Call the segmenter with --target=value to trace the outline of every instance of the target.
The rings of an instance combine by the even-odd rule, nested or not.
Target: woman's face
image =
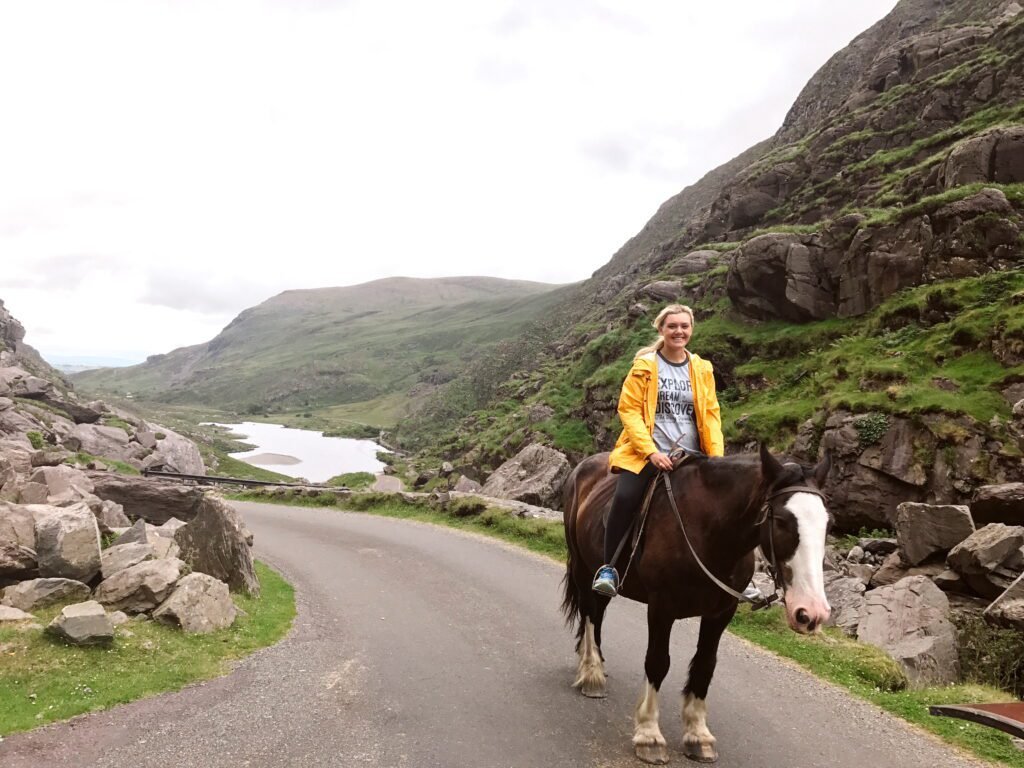
[[[681,354],[685,348],[692,334],[692,321],[690,315],[686,313],[677,313],[666,316],[660,328],[661,333],[665,341],[664,350],[669,353]]]

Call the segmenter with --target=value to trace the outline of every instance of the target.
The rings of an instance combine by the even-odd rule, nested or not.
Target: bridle
[[[774,530],[775,511],[772,500],[780,496],[799,492],[812,494],[818,496],[827,507],[827,497],[821,490],[805,485],[789,485],[782,488],[769,492],[762,505],[762,516],[755,524],[755,528],[760,528],[763,524],[768,523],[769,555],[766,565],[776,587],[776,592],[768,598],[762,601],[748,600],[748,602],[755,603],[755,610],[762,607],[766,607],[779,598],[779,592],[785,598],[786,587],[779,568],[775,551]]]
[[[769,606],[779,599],[780,593],[784,600],[786,588],[777,560],[775,551],[774,532],[775,511],[772,501],[782,495],[800,492],[808,493],[818,496],[827,504],[827,498],[821,490],[805,485],[788,485],[782,488],[770,490],[763,503],[760,518],[754,525],[758,529],[767,522],[769,529],[769,549],[767,566],[776,588],[775,593],[759,600],[748,598],[719,579],[706,567],[696,552],[687,534],[682,516],[676,503],[669,476],[671,472],[659,471],[663,480],[670,505],[676,517],[686,543],[695,561],[709,579],[721,589],[741,602],[752,604],[752,610],[758,610]]]

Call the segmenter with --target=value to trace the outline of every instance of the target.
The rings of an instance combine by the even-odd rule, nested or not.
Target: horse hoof
[[[684,743],[684,753],[687,758],[694,761],[704,763],[713,763],[718,761],[718,752],[713,744]]]
[[[582,695],[588,698],[597,699],[602,699],[607,697],[607,691],[603,688],[584,686],[580,688]]]
[[[645,763],[657,765],[664,765],[670,763],[667,746],[663,744],[639,744],[634,746],[635,756]]]

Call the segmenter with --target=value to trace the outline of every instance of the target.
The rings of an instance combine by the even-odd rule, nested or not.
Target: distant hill
[[[77,387],[96,395],[125,395],[129,393],[136,399],[176,404],[190,404],[252,412],[284,410],[359,402],[420,387],[431,387],[451,379],[465,359],[516,333],[557,301],[556,285],[482,277],[420,279],[396,277],[345,287],[287,291],[239,314],[222,332],[209,342],[150,357],[145,363],[130,367],[93,370],[73,376]]]

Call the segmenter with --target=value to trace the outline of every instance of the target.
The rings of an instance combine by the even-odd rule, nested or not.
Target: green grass
[[[295,612],[293,589],[282,577],[258,561],[256,567],[263,591],[259,599],[232,595],[242,611],[231,628],[205,635],[191,635],[152,621],[132,621],[120,627],[111,648],[77,648],[51,638],[40,631],[0,627],[0,647],[4,658],[0,668],[0,734],[6,735],[92,711],[98,711],[151,695],[176,690],[194,682],[228,673],[231,662],[280,640],[290,628]],[[44,627],[60,610],[60,605],[33,612]]]
[[[779,608],[753,613],[744,606],[730,625],[730,631],[743,638],[793,660],[818,676],[840,686],[887,711],[936,735],[948,742],[982,758],[1017,768],[1024,768],[1024,754],[1013,745],[1009,737],[992,729],[952,719],[932,716],[928,711],[930,705],[979,703],[1014,700],[1010,695],[995,688],[971,683],[907,690],[902,672],[891,659],[872,647],[857,643],[837,630],[827,628],[822,634],[809,637],[797,635],[788,629],[782,612]]]
[[[376,481],[376,475],[368,472],[350,472],[335,476],[329,479],[325,484],[332,487],[346,487],[353,490],[361,490],[369,488]]]
[[[133,466],[125,462],[104,457],[98,457],[83,451],[79,451],[67,459],[65,463],[73,464],[76,463],[86,465],[92,462],[100,462],[113,469],[116,473],[127,475],[141,475],[140,471]]]
[[[819,677],[837,685],[893,714],[938,736],[947,742],[985,759],[1016,768],[1024,768],[1024,753],[1014,747],[1009,737],[991,729],[957,720],[931,716],[928,712],[929,705],[975,703],[1013,700],[1008,694],[995,688],[972,683],[908,690],[906,677],[894,661],[877,648],[854,641],[831,627],[815,636],[798,635],[788,628],[783,611],[778,607],[754,613],[742,607],[731,624],[728,631],[751,642],[792,660]],[[564,563],[566,552],[562,523],[555,521],[517,518],[506,511],[488,510],[477,517],[457,517],[425,506],[408,504],[386,494],[365,494],[338,501],[332,498],[271,499],[251,494],[241,494],[233,497],[246,500],[310,506],[336,506],[395,518],[416,520],[489,535]]]

